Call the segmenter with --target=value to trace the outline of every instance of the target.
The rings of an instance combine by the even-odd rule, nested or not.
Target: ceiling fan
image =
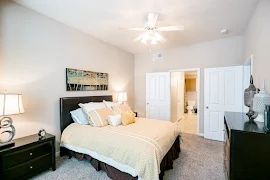
[[[146,31],[134,40],[135,41],[139,41],[139,40],[143,43],[151,42],[151,44],[157,44],[158,41],[163,42],[165,41],[165,38],[158,33],[160,30],[160,32],[165,31],[179,31],[184,30],[184,26],[183,25],[169,26],[161,27],[157,27],[156,24],[158,18],[158,14],[153,13],[149,13],[147,17],[148,21],[145,27],[143,28],[120,28],[120,30],[127,30],[142,31]]]

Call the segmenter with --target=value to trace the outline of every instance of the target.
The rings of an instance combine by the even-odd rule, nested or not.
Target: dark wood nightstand
[[[8,148],[0,150],[0,180],[23,179],[28,178],[42,171],[52,168],[53,172],[56,168],[55,161],[55,136],[47,133],[47,135],[43,139],[39,139],[39,137],[37,134],[17,139],[14,138],[15,146]]]

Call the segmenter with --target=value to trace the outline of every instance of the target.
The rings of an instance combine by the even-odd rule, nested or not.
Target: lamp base
[[[15,145],[15,142],[11,141],[10,142],[0,143],[0,150],[11,147]]]
[[[264,113],[258,112],[258,116],[253,120],[259,122],[264,122]]]

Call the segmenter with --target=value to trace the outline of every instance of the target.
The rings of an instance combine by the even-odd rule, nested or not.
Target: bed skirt
[[[79,160],[81,160],[84,158],[86,158],[94,168],[98,171],[102,170],[106,172],[108,177],[114,180],[137,180],[138,178],[139,177],[134,177],[127,173],[121,171],[105,163],[95,159],[88,155],[75,152],[67,149],[63,147],[61,147],[60,151],[60,155],[63,156],[69,156],[70,158],[73,156]],[[159,179],[162,180],[164,175],[165,170],[173,169],[173,160],[177,159],[179,156],[180,151],[180,147],[179,136],[178,136],[175,141],[174,143],[168,152],[164,157],[160,165],[160,168],[161,172],[159,175]]]

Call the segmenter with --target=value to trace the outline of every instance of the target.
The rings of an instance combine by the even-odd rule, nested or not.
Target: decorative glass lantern
[[[253,109],[257,114],[258,112],[258,116],[253,120],[260,122],[264,122],[264,114],[265,106],[270,104],[270,96],[265,90],[265,84],[263,80],[262,89],[259,93],[254,96],[253,103]]]
[[[244,95],[244,102],[245,106],[249,107],[249,111],[245,114],[250,118],[248,119],[253,120],[252,116],[254,115],[253,106],[253,100],[255,93],[256,95],[257,89],[259,92],[259,89],[255,87],[253,83],[253,78],[251,74],[250,81],[250,85],[246,90],[245,88]]]

